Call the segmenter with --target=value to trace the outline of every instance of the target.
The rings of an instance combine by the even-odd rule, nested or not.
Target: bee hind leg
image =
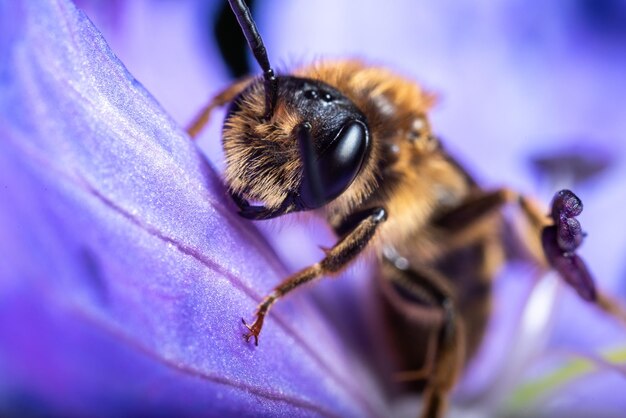
[[[429,269],[399,268],[393,252],[387,251],[384,268],[385,276],[411,298],[421,301],[421,304],[439,312],[440,319],[438,323],[428,324],[428,344],[423,359],[423,366],[419,369],[397,373],[396,378],[400,381],[424,380],[426,385],[422,395],[421,418],[439,418],[443,417],[448,406],[448,397],[450,392],[460,376],[464,364],[466,340],[466,331],[464,322],[456,311],[452,295],[452,290],[447,287],[445,278],[435,271]],[[416,316],[410,320],[410,309],[399,309],[407,315],[406,321],[414,321],[417,328],[424,329],[419,323],[424,321],[424,317]],[[412,333],[405,329],[403,335],[411,340]],[[420,338],[415,342],[420,343],[424,340]]]
[[[439,330],[437,355],[432,368],[432,373],[423,394],[423,406],[421,418],[441,418],[447,409],[449,393],[458,379],[459,374],[463,367],[463,335],[462,324],[455,312],[452,301],[447,298],[442,301],[441,307],[443,315],[443,322]]]

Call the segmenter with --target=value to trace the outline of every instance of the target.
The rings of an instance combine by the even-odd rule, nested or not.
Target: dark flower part
[[[596,297],[596,290],[594,281],[585,264],[581,258],[576,254],[563,251],[557,244],[557,230],[555,226],[545,227],[542,233],[542,241],[543,247],[550,265],[558,272],[565,281],[573,287],[584,300],[589,301],[595,301]]]
[[[561,190],[555,194],[552,203],[551,215],[555,224],[547,227],[542,231],[542,245],[549,263],[563,278],[566,282],[573,286],[584,300],[591,301],[596,300],[596,290],[594,281],[582,259],[573,252],[580,246],[584,237],[580,224],[574,217],[582,213],[583,205],[581,200],[570,190]]]
[[[578,221],[574,217],[580,215],[583,210],[583,202],[573,193],[569,190],[561,190],[556,194],[552,200],[552,218],[557,230],[557,243],[560,249],[567,253],[571,253],[582,244],[585,235]]]
[[[580,223],[575,218],[565,218],[559,222],[558,227],[557,242],[562,251],[568,252],[572,252],[580,246],[584,238],[584,234],[582,231]]]
[[[0,188],[3,202],[0,213],[0,416],[42,415],[63,416],[385,416],[389,411],[366,360],[351,357],[342,339],[312,304],[295,296],[278,306],[265,324],[263,344],[256,348],[245,344],[240,317],[251,313],[264,292],[286,275],[283,267],[260,235],[235,213],[217,176],[185,134],[117,60],[90,21],[67,0],[40,2],[0,2]]]
[[[559,246],[557,238],[557,228],[554,226],[548,226],[542,232],[542,243],[548,262],[561,276],[565,281],[573,287],[584,300],[589,301],[596,301],[596,289],[594,281],[585,264],[581,258],[576,254],[565,251]]]
[[[533,154],[529,160],[532,168],[539,174],[547,177],[553,181],[557,181],[561,178],[566,178],[571,184],[571,186],[596,178],[602,174],[613,165],[615,161],[614,155],[601,147],[587,145],[591,140],[583,141],[571,141],[564,147],[548,152],[542,152]]]
[[[583,207],[582,201],[574,193],[566,189],[558,192],[555,195],[552,202],[552,217],[555,223],[560,221],[563,217],[568,218],[575,217],[582,213]]]
[[[580,246],[584,238],[584,234],[580,224],[574,217],[582,213],[583,207],[582,201],[570,190],[560,190],[553,198],[551,214],[557,229],[557,243],[561,250],[565,252],[572,252]]]

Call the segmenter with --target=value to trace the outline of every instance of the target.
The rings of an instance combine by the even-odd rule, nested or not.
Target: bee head
[[[254,219],[263,219],[279,216],[286,213],[319,208],[333,200],[347,189],[359,173],[370,152],[371,140],[366,118],[353,103],[332,86],[317,80],[288,76],[277,77],[276,100],[270,117],[267,117],[264,80],[255,80],[233,101],[226,118],[222,137],[226,160],[225,179],[233,195],[246,209],[242,209],[242,215]],[[248,201],[262,202],[262,206],[251,206]]]

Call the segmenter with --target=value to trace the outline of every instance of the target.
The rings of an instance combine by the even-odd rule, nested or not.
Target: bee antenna
[[[276,101],[278,86],[277,79],[270,65],[265,46],[252,17],[251,13],[244,0],[229,0],[230,5],[242,30],[250,48],[257,62],[263,71],[264,75],[265,99],[265,114],[264,118],[267,120],[271,119],[274,111]]]

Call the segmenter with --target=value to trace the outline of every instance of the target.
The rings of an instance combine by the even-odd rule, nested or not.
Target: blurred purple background
[[[391,68],[418,81],[441,98],[432,115],[433,125],[449,147],[487,187],[507,185],[548,202],[557,187],[573,187],[586,205],[580,220],[589,235],[581,251],[602,288],[626,300],[626,223],[621,214],[626,201],[626,4],[620,0],[480,1],[464,4],[448,0],[414,2],[348,1],[291,2],[274,0],[257,3],[254,12],[273,64],[284,70],[324,57],[356,57]],[[367,349],[353,354],[328,322],[346,323],[340,308],[320,315],[343,294],[363,287],[364,264],[350,271],[344,281],[325,281],[280,311],[288,327],[320,329],[331,347],[304,348],[313,368],[318,355],[339,368],[333,382],[311,393],[302,393],[307,384],[289,389],[290,370],[278,370],[275,383],[258,383],[258,376],[244,373],[247,360],[272,370],[277,356],[313,337],[298,329],[293,340],[264,329],[259,356],[238,341],[237,316],[252,311],[252,299],[237,295],[219,311],[234,323],[218,328],[227,334],[214,340],[193,341],[208,331],[200,327],[180,333],[163,331],[132,334],[150,322],[157,328],[216,321],[210,312],[220,299],[207,296],[216,291],[211,283],[200,293],[190,277],[206,277],[202,270],[182,274],[171,268],[176,283],[195,297],[181,296],[187,311],[172,312],[167,318],[137,319],[169,306],[167,302],[150,304],[143,313],[141,297],[113,315],[90,300],[57,298],[70,312],[55,318],[56,305],[32,290],[53,289],[42,293],[77,292],[74,283],[61,288],[45,275],[69,269],[77,282],[91,273],[68,265],[76,262],[63,239],[40,246],[41,237],[78,235],[94,221],[87,215],[77,228],[67,216],[85,205],[67,205],[64,195],[46,200],[53,210],[37,212],[39,194],[54,187],[54,179],[26,175],[17,151],[8,146],[0,182],[10,198],[0,206],[3,221],[0,238],[6,251],[0,263],[0,307],[6,324],[1,326],[0,375],[0,411],[56,412],[85,415],[102,406],[101,415],[162,410],[162,416],[174,411],[188,415],[249,411],[258,394],[230,388],[219,396],[216,387],[186,380],[172,364],[231,380],[294,393],[306,406],[327,402],[328,410],[295,409],[295,414],[380,415],[392,408],[400,415],[415,416],[416,404],[389,405],[377,391],[381,382],[367,366]],[[208,99],[231,81],[208,27],[218,6],[217,2],[148,0],[134,2],[84,0],[78,1],[123,64],[174,120],[167,122],[167,134],[176,136],[174,150],[186,140],[176,125],[185,126]],[[572,353],[595,353],[626,348],[626,330],[582,302],[568,288],[540,289],[533,295],[553,295],[543,304],[551,307],[532,343],[530,354],[511,349],[519,337],[516,327],[532,282],[532,273],[512,266],[498,281],[494,323],[484,349],[458,392],[459,416],[479,416],[504,410],[517,386],[549,373]],[[212,246],[199,238],[198,250],[247,283],[258,298],[286,271],[294,270],[320,258],[317,247],[333,241],[323,224],[290,221],[259,226],[287,268],[277,267],[261,281]],[[626,408],[626,378],[613,370],[601,370],[572,381],[527,410],[507,411],[510,415],[559,416],[594,412],[594,416],[619,416]],[[549,176],[532,170],[531,158],[573,153],[609,161],[611,166],[593,178],[572,184],[572,167],[562,166]],[[219,136],[222,113],[200,139],[200,147],[219,172],[222,165]],[[145,271],[121,274],[131,261],[125,260],[94,286],[116,286],[116,280],[140,277]],[[340,383],[352,379],[351,372],[363,377],[364,387],[330,396]],[[193,178],[209,178],[208,194],[221,196],[212,170],[204,167]],[[120,256],[100,243],[112,233],[107,229],[90,238],[105,257]],[[16,127],[0,132],[17,142],[28,117],[9,119]],[[297,315],[297,305],[312,296],[312,326]],[[262,250],[252,270],[263,271],[263,265],[278,265],[269,249]],[[46,355],[62,364],[89,369],[88,373],[63,369],[46,371]],[[17,20],[33,11],[4,3],[2,11]],[[38,278],[31,287],[17,286],[23,294],[14,292],[15,283],[33,269]],[[264,245],[260,238],[251,245],[246,237],[241,247],[243,260]],[[235,220],[224,236],[235,237],[251,225]],[[116,380],[110,369],[118,367],[125,378],[138,378],[137,387]],[[5,24],[0,51],[11,50],[13,40]],[[111,333],[91,327],[94,315],[116,331]],[[41,382],[42,376],[67,376],[66,388],[56,382]],[[288,415],[290,411],[271,404],[264,412]],[[168,274],[162,273],[163,293],[171,297]],[[40,249],[39,258],[23,254],[31,245]],[[196,201],[198,218],[212,211]],[[216,233],[196,225],[192,236]],[[158,260],[163,247],[152,248],[151,260]],[[57,399],[75,391],[80,401]],[[499,381],[506,392],[488,395]],[[358,405],[358,399],[375,397],[369,406]],[[157,361],[144,354],[146,345],[154,350]],[[5,98],[4,120],[18,113],[7,114],[9,100]],[[21,219],[22,228],[9,227],[14,219]],[[23,184],[26,192],[15,193],[15,184]],[[26,242],[21,245],[8,245],[18,237]],[[140,255],[143,248],[132,247],[129,252]],[[15,67],[7,66],[1,74],[11,74]],[[151,111],[158,113],[157,104],[147,104]],[[99,387],[109,395],[94,395]],[[142,200],[132,203],[141,212]],[[85,134],[80,129],[66,130],[75,134]],[[147,122],[139,122],[137,129],[145,129]],[[4,75],[6,86],[15,81]]]

